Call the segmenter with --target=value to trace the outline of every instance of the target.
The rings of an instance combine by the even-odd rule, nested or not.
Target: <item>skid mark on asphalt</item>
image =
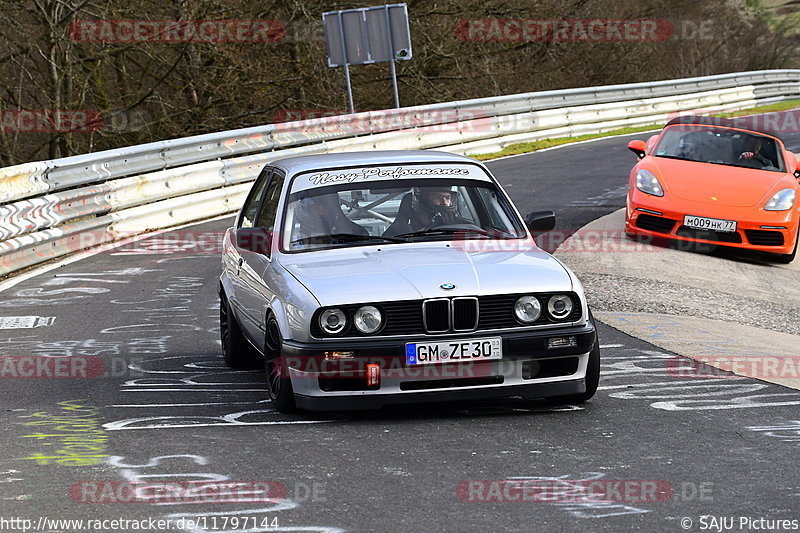
[[[786,423],[761,426],[750,426],[746,428],[751,431],[758,432],[767,437],[779,439],[780,441],[790,443],[796,447],[800,447],[800,420],[791,420]]]
[[[691,375],[687,370],[697,369],[692,359],[656,350],[645,349],[623,348],[602,355],[601,379],[598,391],[606,392],[611,399],[648,401],[651,408],[670,411],[696,411],[765,408],[780,406],[800,405],[800,392],[723,372],[711,376],[699,374]]]
[[[334,417],[293,417],[279,413],[270,407],[262,372],[227,370],[219,359],[210,359],[206,356],[167,356],[153,358],[130,365],[130,371],[140,377],[122,382],[119,390],[123,393],[135,392],[146,393],[152,401],[148,404],[114,404],[106,407],[117,409],[136,409],[136,416],[114,420],[103,425],[107,431],[212,427],[229,427],[306,424],[312,424],[342,421]],[[142,416],[142,409],[154,411],[148,416]],[[176,411],[166,415],[162,413],[164,408]],[[253,399],[249,401],[243,400],[243,394]],[[186,396],[186,401],[175,399]],[[162,397],[170,401],[158,401]],[[192,408],[182,413],[187,407]]]
[[[170,482],[165,480],[178,479],[190,487],[194,484],[209,489],[208,493],[217,498],[213,510],[201,512],[193,511],[175,512],[162,516],[178,529],[195,533],[214,531],[218,533],[256,533],[264,531],[314,531],[322,533],[342,533],[343,529],[326,526],[305,526],[281,527],[280,524],[289,518],[278,513],[300,509],[303,500],[297,497],[297,486],[293,498],[289,497],[289,491],[280,497],[271,497],[267,490],[275,482],[261,482],[261,492],[246,488],[257,486],[252,482],[231,481],[230,476],[211,471],[202,471],[212,462],[204,456],[193,454],[176,454],[150,457],[141,462],[133,462],[125,456],[110,456],[107,465],[120,469],[119,474],[130,484],[167,488]],[[179,490],[178,496],[201,496],[206,493],[193,494],[197,489],[180,489],[180,485],[172,482]],[[151,501],[150,505],[183,505],[182,501],[166,501],[159,503]],[[242,483],[246,489],[239,488]]]
[[[608,189],[603,193],[599,195],[580,200],[575,200],[569,203],[569,207],[588,207],[613,206],[621,203],[621,199],[626,197],[628,186],[624,185],[613,189]]]
[[[587,483],[604,479],[607,474],[600,472],[590,472],[573,477],[569,474],[555,477],[519,476],[511,477],[504,481],[524,484],[527,488],[537,490],[547,496],[542,501],[560,508],[568,513],[574,518],[587,519],[607,518],[625,515],[650,513],[651,510],[623,503],[611,501],[598,501],[598,496],[593,496],[587,488]]]

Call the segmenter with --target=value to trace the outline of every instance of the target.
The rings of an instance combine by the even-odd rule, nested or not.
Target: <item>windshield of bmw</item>
[[[285,210],[281,248],[287,252],[294,252],[365,245],[460,239],[511,239],[526,238],[525,229],[505,197],[479,166],[458,164],[450,166],[430,165],[379,166],[364,168],[319,171],[298,175],[293,181]]]
[[[681,124],[667,128],[653,153],[654,156],[700,162],[783,172],[784,168],[778,145],[774,138],[731,129],[711,127],[692,124]]]

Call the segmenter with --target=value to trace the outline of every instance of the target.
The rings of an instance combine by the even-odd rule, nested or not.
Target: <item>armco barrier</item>
[[[286,156],[347,151],[393,149],[440,149],[468,155],[494,151],[517,142],[602,132],[621,127],[664,123],[674,113],[696,110],[736,110],[800,96],[800,70],[773,70],[644,83],[528,93],[261,126],[152,143],[0,169],[0,275],[125,236],[237,211],[250,184],[265,163]]]

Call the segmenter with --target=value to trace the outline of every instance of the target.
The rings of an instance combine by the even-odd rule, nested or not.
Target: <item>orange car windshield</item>
[[[778,144],[773,138],[731,129],[709,127],[692,124],[681,124],[667,128],[653,153],[654,157],[660,157],[781,172],[785,171]]]

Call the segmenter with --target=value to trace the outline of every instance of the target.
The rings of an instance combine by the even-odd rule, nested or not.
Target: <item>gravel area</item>
[[[800,302],[789,300],[782,304],[771,301],[725,293],[721,293],[717,290],[702,289],[674,283],[617,275],[580,272],[579,276],[585,287],[591,309],[602,311],[656,313],[684,316],[693,316],[728,321],[789,334],[800,335]]]

